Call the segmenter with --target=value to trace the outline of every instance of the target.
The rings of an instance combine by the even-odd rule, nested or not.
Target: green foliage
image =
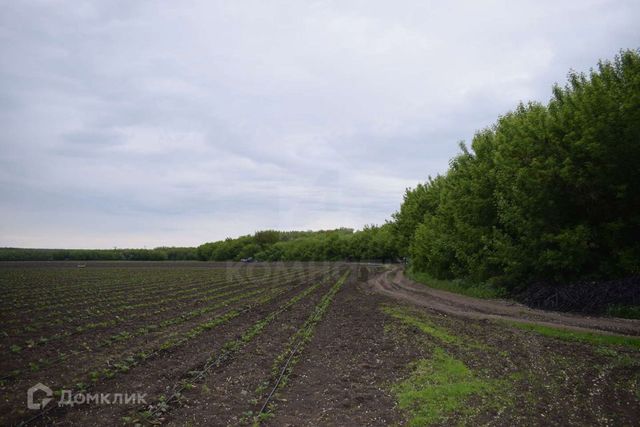
[[[168,260],[238,261],[244,258],[253,258],[263,261],[337,261],[350,260],[395,261],[398,257],[394,225],[389,223],[382,226],[365,226],[363,230],[355,232],[347,227],[334,230],[308,231],[292,231],[284,232],[272,230],[259,231],[254,234],[207,243],[194,248],[161,247],[153,249],[113,249],[107,250],[75,249],[36,249],[0,248],[0,261],[37,260],[42,261],[65,260],[151,260],[155,261]]]
[[[640,319],[640,306],[636,305],[621,305],[617,304],[608,306],[606,312],[609,316],[625,318],[632,319]]]
[[[407,189],[404,196],[404,199],[399,211],[393,214],[393,230],[396,236],[402,256],[407,256],[409,248],[413,239],[416,230],[421,223],[427,213],[432,214],[434,213],[439,203],[439,197],[438,186],[442,181],[442,177],[439,176],[434,179],[430,178],[426,184],[418,184],[415,189]]]
[[[445,343],[456,343],[460,341],[456,336],[452,335],[446,330],[436,326],[428,322],[423,318],[417,317],[397,306],[386,306],[381,309],[385,313],[407,325],[415,327],[424,333],[432,336]]]
[[[153,261],[176,260],[198,260],[198,252],[196,248],[184,247],[159,247],[154,249],[39,249],[17,248],[0,248],[0,261],[63,261],[67,260],[88,261]]]
[[[392,224],[386,224],[382,226],[366,226],[363,230],[355,232],[351,229],[342,228],[334,230],[281,232],[272,230],[256,232],[253,236],[248,235],[237,238],[203,244],[197,248],[199,259],[218,261],[238,260],[251,257],[261,261],[321,261],[362,260],[395,261],[398,257],[395,241],[395,235]]]
[[[628,336],[613,335],[609,335],[563,329],[533,324],[524,323],[513,321],[508,321],[507,324],[520,329],[532,331],[542,335],[567,341],[576,341],[594,345],[617,346],[622,346],[640,350],[640,338]]]
[[[411,279],[419,283],[422,283],[430,287],[468,296],[477,298],[486,299],[505,298],[506,294],[503,288],[499,288],[488,284],[479,284],[469,283],[463,280],[459,279],[450,280],[436,279],[426,273],[409,270],[408,275]]]
[[[399,408],[408,410],[411,415],[409,426],[424,426],[436,423],[446,423],[447,417],[465,409],[465,404],[472,396],[485,395],[498,392],[504,385],[498,380],[486,380],[478,377],[461,361],[454,358],[441,349],[436,348],[431,359],[420,359],[413,366],[413,371],[410,377],[396,385],[393,390],[398,400]]]
[[[640,56],[637,51],[623,51],[611,62],[602,62],[587,75],[571,72],[567,86],[554,86],[552,99],[547,106],[535,103],[521,104],[513,111],[501,117],[495,125],[476,134],[469,150],[463,144],[461,153],[451,161],[447,173],[406,192],[402,207],[394,216],[394,229],[401,254],[410,254],[413,267],[438,279],[466,278],[473,282],[488,282],[507,287],[534,281],[560,281],[629,275],[640,273],[640,192],[636,191],[640,176]]]

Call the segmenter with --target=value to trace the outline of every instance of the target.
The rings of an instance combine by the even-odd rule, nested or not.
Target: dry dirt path
[[[586,316],[533,309],[513,301],[503,300],[484,300],[431,288],[425,285],[414,282],[405,276],[402,268],[393,268],[367,282],[368,289],[378,293],[411,303],[441,313],[475,319],[481,319],[515,321],[521,322],[583,331],[636,336],[640,336],[640,320]]]

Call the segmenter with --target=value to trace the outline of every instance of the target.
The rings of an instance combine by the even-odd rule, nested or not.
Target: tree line
[[[152,249],[42,249],[18,248],[0,248],[0,261],[62,261],[67,260],[88,261],[92,260],[97,261],[146,261],[185,260],[199,260],[198,255],[197,248],[191,247],[160,247]]]
[[[398,253],[393,234],[392,224],[386,224],[382,226],[367,226],[362,230],[356,232],[348,227],[334,230],[308,231],[293,231],[285,232],[273,230],[266,230],[234,239],[229,238],[225,240],[203,244],[197,248],[200,259],[217,261],[236,260],[251,258],[262,261],[360,261],[364,260],[387,261],[397,261]]]
[[[533,102],[518,105],[515,110],[504,115],[492,126],[476,133],[469,148],[460,143],[460,153],[450,161],[450,167],[445,173],[406,191],[400,210],[393,217],[401,254],[410,256],[414,268],[438,278],[465,278],[477,282],[487,282],[508,288],[537,281],[552,282],[618,277],[639,274],[640,268],[640,56],[637,50],[622,51],[613,61],[602,61],[587,74],[570,72],[566,85],[553,87],[551,100],[545,105]]]

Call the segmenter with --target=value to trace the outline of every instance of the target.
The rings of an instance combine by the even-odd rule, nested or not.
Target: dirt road
[[[483,319],[515,321],[549,326],[553,326],[576,330],[625,335],[640,336],[640,320],[634,320],[614,318],[594,317],[532,309],[516,302],[504,300],[483,300],[427,287],[411,280],[404,275],[403,268],[394,268],[372,279],[365,284],[367,290],[412,303],[418,306],[441,313],[475,319]]]

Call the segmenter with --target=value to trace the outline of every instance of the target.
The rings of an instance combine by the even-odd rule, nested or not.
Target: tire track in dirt
[[[621,335],[640,336],[640,320],[584,316],[575,314],[555,312],[533,309],[513,301],[501,300],[484,300],[431,288],[408,279],[401,268],[394,268],[366,282],[365,289],[400,300],[405,301],[424,308],[449,315],[477,319],[512,321],[546,326],[557,327],[579,331]]]

